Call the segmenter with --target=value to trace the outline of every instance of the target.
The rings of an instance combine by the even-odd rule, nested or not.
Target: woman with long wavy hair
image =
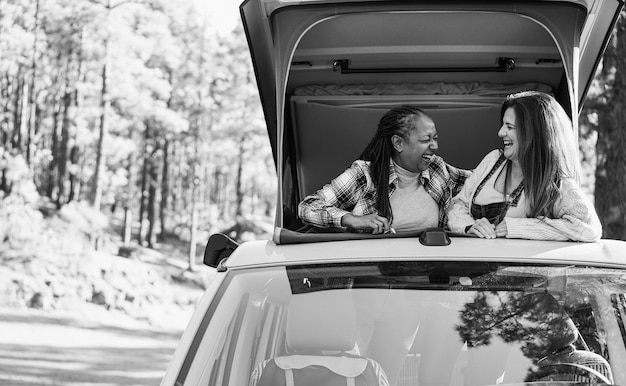
[[[554,240],[594,241],[600,238],[602,233],[601,225],[593,206],[578,184],[579,170],[575,138],[571,121],[562,107],[551,95],[533,91],[515,93],[507,97],[501,108],[502,125],[497,133],[503,141],[503,149],[494,150],[485,156],[459,194],[454,198],[449,214],[449,223],[451,230],[475,235],[482,238],[494,238],[499,237]]]

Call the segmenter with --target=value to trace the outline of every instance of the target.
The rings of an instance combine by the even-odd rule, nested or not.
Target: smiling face
[[[498,136],[503,140],[504,149],[503,153],[506,158],[512,161],[519,161],[519,142],[516,115],[514,109],[510,106],[505,112],[502,119],[502,125],[498,132]]]
[[[435,154],[438,149],[438,134],[434,122],[428,116],[422,116],[412,120],[408,123],[409,129],[403,136],[395,135],[391,138],[396,151],[393,157],[395,162],[400,166],[407,170],[418,173],[427,169],[430,162],[430,157]],[[410,118],[416,117],[412,115]]]

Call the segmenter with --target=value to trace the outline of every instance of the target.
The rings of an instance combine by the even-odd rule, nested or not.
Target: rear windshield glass
[[[626,384],[626,276],[623,270],[574,266],[521,265],[465,262],[380,262],[371,263],[315,265],[231,271],[226,290],[219,296],[207,315],[179,378],[184,384],[239,385],[267,385],[284,384],[288,372],[296,379],[326,382],[327,378],[356,376],[357,384],[377,379],[375,384],[437,386],[442,385],[487,385],[537,382]]]

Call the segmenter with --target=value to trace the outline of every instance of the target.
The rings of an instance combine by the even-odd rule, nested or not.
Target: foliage
[[[272,216],[276,187],[274,169],[245,39],[241,25],[228,34],[218,30],[211,5],[204,1],[64,0],[0,0],[0,132],[0,149],[22,157],[39,194],[49,198],[59,209],[69,202],[86,201],[96,208],[126,209],[139,226],[138,237],[148,243],[181,225],[189,227],[196,212],[201,225],[219,219],[224,225],[240,217]],[[8,194],[11,184],[7,169],[2,168],[0,191]]]
[[[108,220],[106,216],[99,211],[95,211],[92,207],[83,202],[73,202],[63,206],[57,213],[58,217],[64,221],[72,224],[82,233],[88,236],[104,232],[108,225]]]
[[[626,15],[623,13],[612,36],[602,63],[590,90],[587,102],[580,118],[582,144],[590,144],[582,154],[594,164],[595,170],[593,177],[595,184],[595,207],[602,222],[605,238],[626,240],[626,186],[626,154],[623,150],[626,145],[626,133],[624,129],[626,98]]]
[[[12,155],[0,148],[0,168],[3,172],[9,195],[3,196],[0,192],[0,239],[0,255],[7,250],[19,251],[28,248],[40,234],[43,216],[36,208],[38,196],[26,163],[20,155]]]
[[[125,258],[104,252],[108,247],[96,252],[90,248],[89,236],[83,227],[93,209],[87,206],[68,204],[58,213],[53,209],[48,217],[37,219],[38,237],[28,240],[20,240],[22,249],[5,248],[7,243],[0,243],[0,307],[25,308],[91,313],[98,308],[148,321],[153,324],[166,327],[185,319],[185,314],[190,314],[212,275],[207,269],[194,273],[187,272],[183,266],[170,264],[168,260],[179,261],[181,254],[168,249],[167,259],[158,251],[136,248],[136,258]]]
[[[468,302],[460,313],[460,324],[455,327],[462,341],[472,348],[488,345],[497,338],[508,344],[518,345],[525,357],[532,358],[538,362],[543,358],[549,357],[575,340],[573,323],[565,311],[551,295],[543,292],[533,293],[509,292],[504,294],[496,292],[479,292],[472,301]],[[526,376],[527,381],[534,378],[538,371],[530,367]]]

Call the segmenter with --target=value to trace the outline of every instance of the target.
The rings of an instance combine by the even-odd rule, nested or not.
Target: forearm
[[[601,236],[602,232],[599,224],[587,223],[574,218],[565,217],[557,219],[545,218],[541,219],[535,218],[510,218],[505,218],[507,233],[507,238],[517,238],[541,240],[553,240],[562,241],[569,240],[587,242],[597,241]]]
[[[344,228],[341,223],[341,219],[345,214],[350,213],[354,207],[356,202],[363,196],[363,191],[367,189],[367,182],[368,182],[366,166],[360,165],[357,161],[349,168],[315,193],[308,196],[298,205],[298,215],[305,223],[321,227]],[[362,180],[367,181],[364,187]]]
[[[544,240],[570,240],[588,242],[596,241],[602,237],[602,228],[592,203],[584,194],[578,184],[569,180],[564,180],[560,194],[554,205],[554,218],[533,218],[527,219],[505,218],[508,232],[507,237],[516,238],[528,238]]]
[[[474,223],[474,219],[471,215],[469,211],[469,204],[465,201],[461,200],[458,196],[453,199],[451,208],[448,214],[448,223],[449,227],[452,232],[461,233],[465,233],[466,227],[470,226]]]
[[[305,223],[321,227],[344,228],[341,223],[341,218],[346,214],[350,212],[334,206],[327,203],[317,195],[313,195],[306,198],[298,205],[298,215]]]

